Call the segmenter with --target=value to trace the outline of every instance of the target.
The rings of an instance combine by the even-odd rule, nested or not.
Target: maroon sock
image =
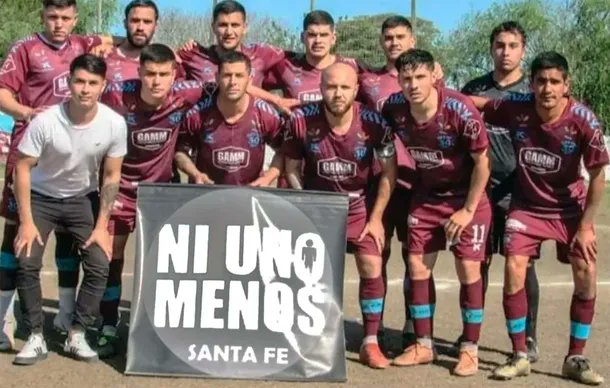
[[[587,300],[586,299],[582,299],[575,295],[573,295],[570,312],[571,325],[569,350],[568,355],[582,355],[587,341],[589,337],[590,331],[595,309],[595,298]]]
[[[430,291],[430,284],[433,283],[430,279],[420,280],[415,280],[411,279],[410,298],[410,311],[414,324],[415,335],[419,338],[432,337],[432,319],[434,307],[432,305]]]
[[[408,249],[403,247],[401,251],[404,264],[405,264],[405,271],[403,281],[403,295],[404,299],[405,319],[407,321],[411,320],[411,317],[409,307],[410,302],[409,301],[409,291],[411,282],[410,277],[408,265]]]
[[[479,339],[481,327],[484,315],[483,310],[483,281],[480,279],[473,284],[462,284],[460,288],[460,304],[462,312],[463,326],[463,340],[473,343],[477,343]]]
[[[365,336],[376,336],[379,329],[383,309],[384,297],[384,285],[382,277],[380,276],[376,278],[360,278],[359,298],[363,319]]]
[[[524,287],[516,293],[511,295],[504,293],[503,300],[503,304],[509,336],[512,342],[514,352],[527,352],[526,339],[526,332],[525,334],[528,307],[526,295]]]

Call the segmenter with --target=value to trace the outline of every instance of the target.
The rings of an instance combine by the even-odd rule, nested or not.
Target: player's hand
[[[292,109],[299,106],[301,103],[298,99],[288,98],[279,98],[275,101],[275,105],[284,113],[288,115],[292,114]]]
[[[575,248],[580,250],[587,264],[596,260],[597,252],[597,245],[595,233],[593,227],[589,226],[590,227],[580,227],[578,230],[571,243],[571,249]]]
[[[379,253],[381,254],[383,250],[385,242],[385,234],[384,227],[380,219],[370,219],[365,226],[363,230],[358,239],[358,241],[362,241],[367,234],[373,238]]]
[[[114,46],[110,45],[105,45],[101,44],[103,45],[98,45],[94,47],[90,50],[90,54],[92,54],[101,58],[107,58],[108,56],[111,52]]]
[[[35,224],[33,223],[21,223],[18,229],[18,233],[14,241],[15,256],[19,257],[23,249],[25,248],[26,257],[30,257],[31,253],[31,249],[34,242],[36,242],[41,246],[43,246],[43,242],[39,232]]]
[[[105,228],[95,228],[88,239],[83,245],[83,248],[88,248],[93,244],[97,244],[102,250],[105,254],[108,260],[111,261],[112,259],[112,239],[107,229]]]
[[[188,41],[181,46],[178,50],[179,51],[191,51],[197,48],[198,47],[198,43],[193,39],[189,39]]]
[[[39,114],[43,112],[49,108],[49,106],[44,105],[36,108],[28,108],[24,114],[23,113],[24,120],[28,123]]]
[[[193,176],[192,177],[194,183],[199,184],[214,184],[215,182],[209,178],[210,177],[206,174],[200,172]]]
[[[463,231],[472,221],[474,214],[475,213],[463,208],[453,214],[449,219],[444,226],[446,237],[448,242],[453,243],[459,240]]]
[[[270,178],[266,177],[264,175],[249,183],[249,186],[254,187],[269,187],[273,181],[273,179],[268,179]]]

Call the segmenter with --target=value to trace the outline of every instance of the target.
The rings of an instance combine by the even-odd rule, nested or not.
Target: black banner
[[[344,265],[348,198],[340,194],[226,186],[178,185],[141,185],[138,189],[137,239],[135,272],[126,370],[126,374],[318,381],[344,381],[346,377],[344,333],[342,311]]]

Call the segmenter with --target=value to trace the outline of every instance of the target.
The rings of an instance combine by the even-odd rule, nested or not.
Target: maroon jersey
[[[215,46],[205,47],[199,46],[194,49],[189,51],[182,50],[178,53],[182,60],[182,64],[187,79],[193,79],[201,82],[212,83],[216,81],[215,79],[218,69],[219,57]],[[261,87],[264,79],[269,70],[279,62],[284,56],[283,50],[264,44],[242,45],[241,50],[251,61],[252,69],[251,73],[254,86]]]
[[[179,130],[184,114],[193,107],[202,96],[203,85],[195,81],[179,81],[174,84],[170,93],[160,108],[152,110],[140,98],[141,80],[132,80],[108,85],[102,96],[101,101],[125,117],[128,128],[128,149],[122,165],[120,188],[135,198],[137,183],[142,182],[169,182],[172,176],[172,164]]]
[[[354,102],[353,109],[353,118],[351,126],[347,133],[341,136],[334,134],[329,126],[324,113],[324,106],[322,102],[317,102],[299,108],[294,111],[290,118],[282,149],[283,154],[292,159],[304,159],[304,189],[350,193],[360,195],[359,199],[352,202],[352,206],[364,204],[364,197],[367,193],[369,178],[374,160],[374,150],[386,147],[391,142],[390,129],[380,114],[365,107],[358,102]]]
[[[509,129],[512,139],[517,161],[517,183],[519,190],[514,190],[511,207],[532,212],[541,217],[550,218],[567,218],[580,215],[584,205],[586,190],[581,173],[581,159],[587,169],[601,168],[609,162],[608,152],[604,141],[602,126],[594,114],[582,104],[570,98],[567,106],[559,119],[552,123],[544,123],[537,114],[533,95],[513,94],[502,100],[492,100],[483,109],[485,121]]]
[[[87,52],[95,46],[101,44],[101,39],[96,36],[88,36],[70,35],[66,41],[60,45],[53,44],[39,32],[15,43],[10,49],[0,71],[0,88],[6,89],[15,94],[19,103],[33,108],[55,105],[66,100],[71,96],[68,82],[70,64],[74,58]],[[23,136],[24,122],[16,121],[11,140],[11,145],[7,162],[10,167],[14,164],[18,144]]]
[[[232,124],[228,124],[216,104],[216,96],[208,96],[195,105],[187,114],[182,126],[182,130],[178,142],[178,150],[196,155],[195,163],[199,171],[206,173],[216,184],[245,185],[250,183],[259,177],[263,166],[265,153],[265,143],[276,149],[280,146],[283,137],[283,122],[278,112],[270,105],[264,101],[256,98],[250,97],[248,109],[238,121]]]
[[[383,67],[376,69],[362,69],[359,75],[359,91],[358,100],[370,108],[380,112],[385,102],[390,95],[401,91],[401,89],[398,82],[397,73],[388,71],[385,67]]]
[[[289,98],[297,99],[303,103],[307,103],[321,101],[322,97],[320,89],[322,70],[314,67],[307,62],[305,54],[303,53],[286,52],[285,57],[272,68],[264,82],[265,89],[274,89],[278,88],[282,90],[284,97]],[[354,59],[337,56],[335,62],[345,63],[351,66],[358,72],[358,65]]]
[[[468,97],[448,89],[438,88],[438,111],[428,122],[418,124],[410,113],[410,106],[402,93],[396,93],[390,96],[383,107],[383,114],[416,163],[418,184],[414,186],[415,193],[420,197],[431,195],[435,196],[464,197],[468,194],[474,163],[470,154],[484,151],[488,146],[487,133],[479,112]]]
[[[118,82],[136,79],[140,78],[138,72],[140,65],[138,58],[131,58],[124,55],[118,47],[115,47],[111,52],[106,59],[107,71],[107,82]]]

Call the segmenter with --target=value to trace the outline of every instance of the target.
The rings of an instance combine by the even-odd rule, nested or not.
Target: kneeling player
[[[517,179],[519,190],[514,191],[506,227],[505,242],[506,265],[503,303],[514,354],[508,362],[494,370],[494,376],[503,380],[530,374],[530,365],[527,356],[525,325],[528,306],[524,282],[529,257],[534,255],[539,244],[545,240],[557,240],[559,257],[568,260],[571,265],[574,278],[574,290],[570,311],[571,324],[569,349],[563,365],[562,374],[566,377],[587,384],[600,384],[605,380],[590,367],[589,360],[582,355],[590,333],[596,297],[596,265],[597,247],[594,226],[594,217],[601,200],[605,186],[604,167],[610,162],[600,123],[589,109],[569,96],[568,64],[565,58],[556,52],[547,52],[539,55],[531,64],[530,84],[534,94],[525,98],[521,95],[488,102],[483,108],[485,120],[491,124],[510,128],[517,157]],[[581,160],[590,175],[590,183],[587,191],[580,171]]]
[[[269,186],[279,175],[281,166],[276,166],[274,162],[269,170],[260,175],[265,155],[265,143],[276,149],[281,145],[283,124],[279,113],[270,105],[264,101],[249,95],[246,91],[251,82],[251,63],[249,58],[242,53],[234,51],[227,53],[221,58],[217,75],[218,94],[204,98],[187,113],[178,143],[178,151],[175,156],[178,167],[188,175],[190,180],[195,183],[208,183],[260,186]],[[196,155],[196,163],[192,161],[188,154]],[[278,156],[275,160],[281,160]]]
[[[286,159],[286,175],[293,188],[350,193],[357,198],[351,200],[348,216],[347,238],[355,253],[360,279],[360,303],[363,316],[365,336],[360,353],[360,361],[372,368],[386,368],[390,363],[381,351],[377,342],[377,333],[383,308],[384,284],[381,274],[382,264],[381,253],[385,238],[381,219],[395,183],[396,175],[395,151],[387,125],[379,114],[354,101],[358,90],[356,72],[351,66],[337,62],[324,70],[321,83],[323,100],[297,109],[291,116],[282,149]],[[366,200],[368,179],[374,162],[374,154],[381,162],[383,171],[380,180],[378,196],[372,209],[367,209]]]
[[[468,98],[456,92],[440,87],[435,87],[434,59],[427,51],[413,49],[404,53],[396,60],[399,82],[404,91],[390,95],[383,109],[383,113],[415,161],[419,184],[415,187],[409,214],[409,232],[408,241],[410,281],[410,311],[413,319],[417,341],[394,360],[394,365],[407,366],[431,363],[434,358],[432,335],[435,300],[435,286],[431,277],[438,253],[449,243],[454,254],[457,273],[461,284],[460,295],[463,323],[463,341],[460,350],[459,361],[453,371],[458,376],[470,376],[478,371],[477,343],[483,318],[483,288],[480,271],[481,263],[485,258],[485,249],[491,221],[491,210],[485,190],[490,171],[487,134],[479,113]]]

